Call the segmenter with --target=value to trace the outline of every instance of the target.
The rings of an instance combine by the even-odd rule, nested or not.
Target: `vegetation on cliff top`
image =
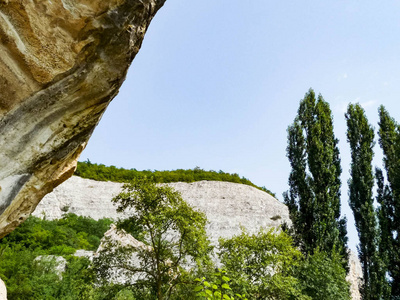
[[[118,168],[114,166],[106,166],[102,164],[92,163],[88,159],[87,161],[78,163],[75,175],[82,177],[99,181],[127,182],[131,182],[132,180],[146,177],[156,183],[185,182],[193,182],[205,180],[212,181],[221,181],[245,184],[264,191],[275,197],[275,194],[270,191],[265,187],[259,187],[246,178],[242,177],[235,173],[234,174],[226,173],[221,170],[217,172],[212,170],[207,171],[197,167],[193,169],[180,169],[169,171],[147,170],[139,171],[135,169],[130,169]]]

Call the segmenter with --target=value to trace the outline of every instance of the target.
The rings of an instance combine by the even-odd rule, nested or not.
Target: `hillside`
[[[267,193],[250,186],[236,183],[213,181],[200,181],[191,183],[177,182],[168,184],[182,194],[183,199],[196,208],[205,212],[210,223],[207,228],[208,234],[216,245],[219,236],[228,237],[240,232],[240,225],[252,231],[256,231],[261,227],[276,227],[285,222],[290,222],[287,207]],[[44,197],[32,215],[41,217],[46,216],[47,219],[56,219],[61,217],[63,213],[68,212],[97,219],[104,218],[110,218],[117,219],[119,216],[110,200],[121,191],[122,183],[97,181],[74,176],[59,186],[51,193]]]

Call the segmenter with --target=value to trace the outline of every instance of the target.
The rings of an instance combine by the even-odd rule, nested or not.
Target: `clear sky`
[[[351,211],[347,204],[347,181],[349,172],[350,154],[345,135],[346,128],[344,113],[349,102],[359,102],[365,109],[370,122],[377,128],[377,107],[384,104],[391,116],[400,122],[400,1],[347,0],[323,1],[280,1],[258,0],[245,1],[225,0],[168,0],[154,19],[146,35],[142,48],[133,63],[119,94],[110,105],[80,159],[127,168],[165,170],[200,167],[204,169],[237,173],[274,192],[281,201],[282,193],[288,188],[287,181],[290,170],[286,154],[287,136],[286,129],[295,117],[299,102],[310,87],[330,103],[334,116],[335,132],[340,141],[343,174],[342,179],[342,196],[343,212],[349,220],[350,247],[354,249],[357,239]],[[381,151],[377,147],[375,165],[381,166]]]

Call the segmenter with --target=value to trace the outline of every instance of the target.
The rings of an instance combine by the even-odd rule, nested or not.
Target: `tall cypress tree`
[[[383,159],[388,184],[386,187],[383,183],[383,175],[377,172],[377,177],[381,177],[378,182],[381,186],[378,195],[378,201],[380,201],[381,206],[380,210],[381,218],[386,217],[386,221],[382,219],[382,233],[388,240],[382,242],[382,251],[388,256],[388,268],[389,274],[392,280],[391,283],[392,297],[400,297],[400,127],[396,122],[389,114],[382,105],[379,109],[379,143],[383,151],[384,156]]]
[[[380,204],[376,211],[377,213],[379,225],[378,236],[379,236],[378,245],[378,255],[380,259],[381,264],[381,268],[385,271],[385,274],[389,272],[389,267],[391,262],[392,244],[392,237],[391,228],[393,227],[391,218],[392,215],[393,199],[390,188],[385,182],[383,173],[380,168],[375,168],[375,175],[377,182],[377,202]],[[383,299],[391,299],[391,287],[389,282],[386,276],[386,286],[383,286]]]
[[[289,208],[290,215],[293,225],[295,239],[304,253],[313,253],[316,248],[329,253],[334,249],[346,256],[346,246],[347,242],[346,229],[346,220],[340,218],[340,177],[341,171],[338,144],[333,132],[332,114],[328,103],[324,101],[320,94],[316,100],[314,91],[310,89],[301,102],[298,112],[293,124],[288,127],[288,140],[287,155],[292,169],[289,178],[289,191],[284,194],[284,199]]]
[[[374,132],[373,127],[369,124],[362,107],[358,104],[350,104],[345,115],[347,123],[347,139],[350,145],[351,151],[351,168],[350,173],[351,177],[348,182],[349,186],[349,204],[353,212],[360,242],[358,249],[358,254],[363,270],[363,285],[361,289],[362,299],[367,300],[372,300],[387,299],[387,283],[385,275],[385,269],[383,265],[383,261],[378,252],[378,246],[379,240],[377,224],[377,218],[374,206],[373,190],[374,182],[374,176],[372,168],[373,150],[374,144]]]

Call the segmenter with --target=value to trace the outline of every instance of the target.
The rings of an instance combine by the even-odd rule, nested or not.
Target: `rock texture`
[[[118,284],[124,284],[129,283],[134,284],[137,280],[145,278],[147,274],[143,272],[137,272],[134,274],[128,269],[133,268],[140,268],[140,259],[136,251],[152,251],[153,248],[136,239],[124,230],[117,230],[116,226],[112,224],[109,230],[104,234],[99,247],[92,257],[102,257],[104,254],[109,265],[120,266],[120,258],[125,256],[124,267],[113,267],[107,270],[108,276],[107,275],[108,281]],[[129,254],[125,255],[116,250],[122,248],[134,250]]]
[[[349,272],[346,278],[349,283],[351,284],[350,289],[352,300],[362,300],[359,288],[361,286],[362,280],[362,269],[361,264],[356,253],[350,251],[349,260]]]
[[[0,0],[0,238],[11,231],[28,217],[40,200],[56,186],[72,175],[78,157],[110,101],[114,98],[125,77],[129,65],[139,50],[145,33],[155,13],[164,4],[165,0],[36,0],[18,1]]]
[[[247,185],[225,182],[201,181],[192,183],[170,183],[169,185],[181,193],[184,200],[201,211],[205,212],[209,221],[207,232],[213,244],[218,244],[218,237],[230,237],[240,232],[240,225],[252,232],[256,232],[260,227],[276,227],[285,222],[290,222],[287,207],[267,193]],[[116,219],[121,216],[117,213],[115,207],[110,200],[121,191],[122,184],[110,182],[101,182],[74,176],[55,189],[43,199],[34,212],[35,216],[44,216],[48,219],[60,218],[64,212],[68,211],[79,215],[88,216],[97,219],[106,217]]]
[[[7,292],[6,287],[3,281],[0,278],[0,300],[7,300]]]
[[[48,273],[50,272],[55,274],[60,278],[58,279],[62,280],[62,276],[66,269],[67,264],[67,260],[63,257],[62,256],[50,255],[46,255],[42,256],[39,256],[35,258],[35,260],[36,264],[40,265],[43,270]]]

